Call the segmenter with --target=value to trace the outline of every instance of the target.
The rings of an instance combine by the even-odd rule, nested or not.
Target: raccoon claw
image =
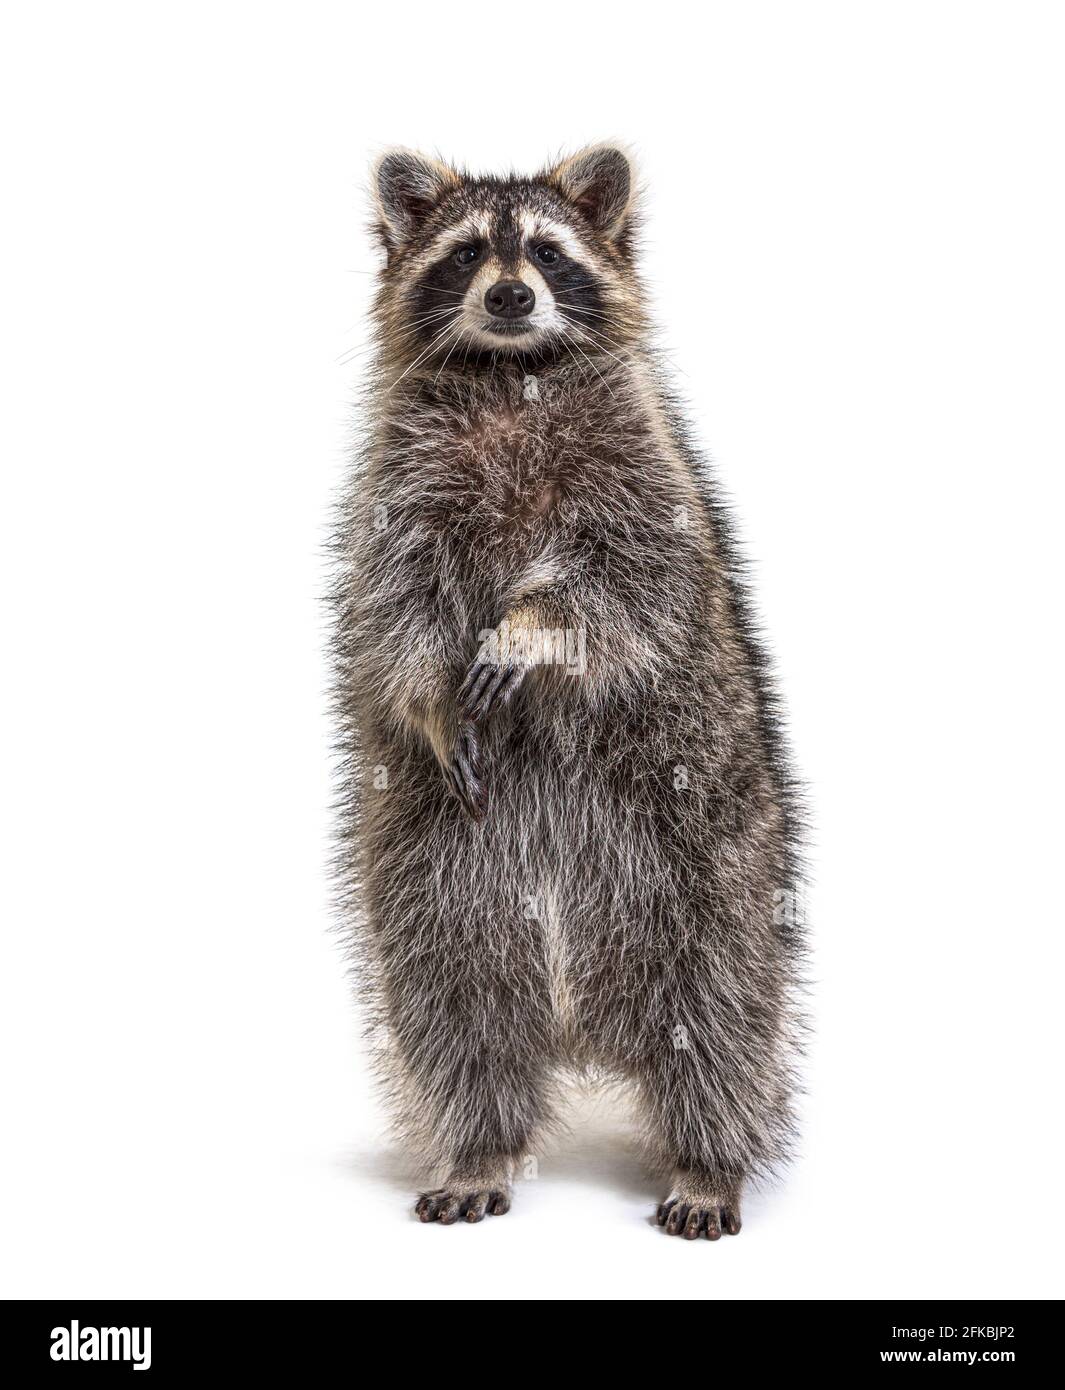
[[[485,1190],[466,1193],[458,1193],[443,1189],[422,1194],[415,1207],[415,1213],[420,1221],[424,1223],[437,1221],[444,1225],[455,1224],[460,1218],[469,1223],[478,1223],[487,1215],[502,1215],[509,1211],[510,1203],[507,1193],[501,1190]]]
[[[475,722],[481,722],[496,706],[505,707],[522,683],[527,673],[527,667],[511,663],[499,664],[492,662],[475,661],[471,666],[458,693],[459,704],[464,717]]]
[[[671,1196],[658,1207],[656,1221],[670,1235],[679,1235],[691,1241],[701,1236],[712,1241],[720,1239],[723,1232],[730,1235],[737,1235],[742,1227],[738,1204],[724,1205],[715,1203],[708,1205],[687,1202],[683,1197]]]

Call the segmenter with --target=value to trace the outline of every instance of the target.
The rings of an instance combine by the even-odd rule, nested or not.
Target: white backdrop
[[[1061,7],[1026,3],[586,4],[509,9],[309,3],[123,3],[7,5],[0,40],[3,507],[0,511],[3,614],[2,1293],[24,1296],[791,1297],[1058,1296],[1061,1140],[1058,670],[1063,270]],[[780,1185],[748,1201],[744,1234],[713,1246],[668,1240],[647,1223],[655,1198],[610,1115],[579,1116],[505,1219],[451,1229],[418,1226],[367,1081],[324,876],[330,822],[322,547],[348,443],[375,252],[364,231],[366,164],[388,142],[433,149],[481,168],[535,168],[554,152],[606,136],[634,144],[649,191],[646,269],[680,383],[735,506],[792,718],[797,763],[813,789],[815,1022],[802,1157]]]

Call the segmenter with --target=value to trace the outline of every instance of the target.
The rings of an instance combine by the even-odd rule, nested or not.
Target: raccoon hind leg
[[[419,1195],[414,1208],[418,1220],[448,1225],[507,1212],[515,1169],[528,1157],[549,1117],[551,1082],[557,1045],[541,925],[526,913],[525,897],[534,876],[515,848],[523,843],[501,808],[480,827],[472,824],[435,778],[425,805],[391,792],[393,815],[377,842],[368,881],[377,963],[393,1049],[397,1121],[427,1165],[442,1177]]]

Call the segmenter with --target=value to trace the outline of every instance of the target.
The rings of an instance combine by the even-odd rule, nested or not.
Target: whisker
[[[446,366],[447,362],[455,348],[462,339],[461,322],[455,324],[455,331],[453,335],[453,340],[434,378],[434,384],[438,379]]]
[[[400,341],[417,339],[416,330],[435,320],[454,315],[457,311],[454,307],[449,305],[424,316],[399,329],[392,330],[390,337]],[[340,365],[346,365],[359,357],[375,351],[377,345],[372,342],[367,344],[359,344],[340,353],[334,360]]]
[[[604,319],[610,319],[611,315],[599,310],[596,310],[585,306],[571,305],[565,305],[568,312],[592,315]]]
[[[459,292],[446,289],[442,287],[436,286],[428,282],[417,282],[419,286],[427,289],[435,293],[452,295],[461,299],[466,298],[466,292]]]
[[[387,389],[386,394],[390,393],[399,383],[433,351],[436,346],[446,339],[448,334],[453,331],[454,324],[448,324],[433,336],[426,348],[404,370]]]
[[[588,355],[584,352],[579,343],[575,339],[571,339],[572,344],[596,374],[607,390],[613,398],[614,394],[605,378]]]
[[[460,312],[456,307],[449,305],[442,309],[439,309],[418,319],[412,321],[411,327],[419,327],[440,319],[453,316]]]
[[[614,341],[598,333],[588,325],[575,325],[560,309],[560,316],[572,327],[578,327],[583,332],[587,333],[595,340],[601,339],[608,342]],[[603,346],[601,341],[596,341],[593,345],[601,352],[622,366],[627,366],[627,362]],[[616,343],[612,343],[622,351],[626,351],[623,345]],[[629,359],[631,363],[632,358],[630,353]]]

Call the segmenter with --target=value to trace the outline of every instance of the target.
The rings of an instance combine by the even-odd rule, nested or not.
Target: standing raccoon
[[[375,303],[376,367],[368,401],[370,432],[341,514],[336,628],[338,695],[346,773],[341,871],[357,924],[362,980],[397,1122],[441,1175],[414,1208],[422,1221],[474,1221],[509,1210],[513,1173],[550,1123],[555,1082],[570,1067],[632,1082],[657,1163],[673,1177],[656,1217],[667,1233],[712,1239],[739,1232],[742,1185],[784,1157],[793,1126],[791,1061],[797,1029],[792,1004],[801,945],[790,906],[797,871],[794,802],[763,658],[753,636],[721,507],[659,377],[637,274],[633,167],[623,150],[597,145],[534,177],[474,177],[409,151],[388,152],[374,171],[379,233],[387,257]]]

